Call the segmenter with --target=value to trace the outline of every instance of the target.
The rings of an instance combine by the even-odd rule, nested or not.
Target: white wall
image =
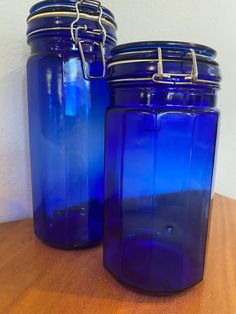
[[[218,52],[218,60],[221,65],[224,79],[218,105],[222,111],[222,125],[219,151],[218,168],[216,187],[217,192],[236,199],[236,129],[235,125],[236,107],[236,100],[234,96],[236,92],[236,38],[235,34],[236,24],[236,0],[230,0],[141,0],[103,0],[103,4],[111,9],[114,13],[119,26],[118,34],[120,43],[143,40],[175,40],[188,41],[205,44],[214,47]],[[26,30],[26,19],[29,7],[34,4],[35,0],[21,0],[15,1],[1,0],[0,5],[0,101],[0,222],[28,217],[32,215],[31,192],[29,164],[26,89],[26,82],[25,65],[29,50],[26,44],[25,34]]]

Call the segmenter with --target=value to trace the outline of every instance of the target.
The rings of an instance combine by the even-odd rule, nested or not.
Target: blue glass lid
[[[100,2],[96,0],[45,0],[34,5],[30,10],[30,14],[27,20],[28,26],[27,34],[29,39],[33,36],[39,36],[42,34],[57,34],[59,37],[63,32],[67,33],[71,32],[75,33],[78,28],[78,35],[82,37],[89,33],[92,39],[93,36],[112,41],[116,44],[116,32],[117,26],[115,22],[114,17],[110,10],[102,6]]]
[[[76,10],[75,5],[79,2],[78,0],[45,0],[37,3],[31,7],[29,19],[34,16],[42,13],[57,12],[75,12]],[[96,14],[98,6],[100,2],[92,0],[88,0],[84,1],[81,1],[81,7],[80,11],[83,13],[94,14]],[[111,22],[116,26],[116,24],[114,20],[114,16],[111,11],[106,8],[102,5],[103,13],[103,18],[105,18]]]
[[[157,49],[160,48],[164,50],[183,51],[183,52],[192,49],[194,49],[197,54],[200,54],[214,58],[216,57],[216,51],[213,49],[207,46],[198,44],[185,42],[171,41],[145,41],[143,42],[135,42],[119,45],[113,49],[112,54],[114,56],[121,54],[128,53],[136,53],[144,51],[146,54],[148,50],[149,51],[152,51]]]
[[[137,42],[120,45],[116,47],[112,50],[112,57],[109,61],[109,82],[114,83],[147,82],[148,83],[179,85],[200,84],[213,85],[218,87],[221,80],[220,70],[218,64],[215,60],[216,54],[215,50],[207,46],[192,43],[168,41],[150,41],[146,42]]]

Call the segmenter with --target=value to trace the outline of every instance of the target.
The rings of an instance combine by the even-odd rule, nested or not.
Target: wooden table
[[[133,314],[145,313],[170,314],[174,313],[189,314],[207,313],[212,314],[236,314],[236,201],[227,198],[222,196],[216,195],[214,202],[213,217],[205,277],[205,281],[183,293],[170,297],[148,297],[128,290],[115,281],[104,269],[102,263],[102,247],[81,251],[62,251],[44,246],[34,235],[31,220],[5,224],[0,225],[0,313],[27,313],[34,314],[45,313],[49,314],[56,313],[62,314],[69,313],[90,313],[94,314],[123,313]]]

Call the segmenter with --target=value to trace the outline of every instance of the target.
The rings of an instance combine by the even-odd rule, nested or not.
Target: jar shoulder
[[[171,106],[154,106],[147,108],[149,107],[143,106],[144,107],[140,106],[133,107],[135,106],[126,107],[128,106],[122,107],[123,106],[117,107],[113,107],[111,106],[107,108],[106,112],[108,115],[111,114],[116,114],[118,115],[123,114],[127,112],[131,112],[138,113],[138,112],[143,113],[173,113],[184,113],[188,114],[195,113],[203,114],[210,113],[219,116],[221,115],[221,112],[219,108],[215,107],[187,107],[175,106],[177,107]]]

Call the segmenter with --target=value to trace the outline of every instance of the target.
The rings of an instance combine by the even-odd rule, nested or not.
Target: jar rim
[[[208,46],[200,44],[186,42],[176,41],[143,41],[139,42],[133,42],[119,45],[115,47],[112,51],[112,56],[116,56],[118,55],[125,54],[138,53],[149,50],[155,50],[159,48],[163,49],[164,51],[165,49],[172,50],[187,50],[194,49],[197,54],[199,54],[214,58],[216,57],[216,51]]]
[[[34,4],[30,9],[30,14],[35,13],[43,8],[47,8],[50,9],[54,7],[62,6],[67,7],[75,7],[76,2],[78,2],[78,0],[42,0]],[[107,8],[103,6],[102,7],[104,14],[109,15],[113,20],[115,19],[113,13]],[[94,6],[90,4],[91,5],[84,3],[81,5],[85,8],[94,8]]]

